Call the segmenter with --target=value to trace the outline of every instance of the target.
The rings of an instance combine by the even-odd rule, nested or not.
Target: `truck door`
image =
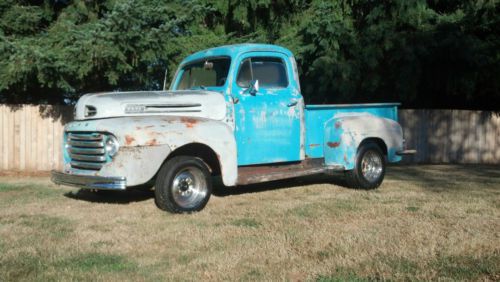
[[[285,162],[296,161],[300,160],[301,141],[300,130],[303,106],[302,98],[299,92],[293,89],[293,69],[287,57],[281,53],[263,52],[251,52],[243,55],[240,61],[232,87],[232,94],[236,101],[234,106],[235,114],[235,135],[237,143],[238,165],[246,165]],[[250,86],[251,82],[258,82],[258,90],[253,92]]]

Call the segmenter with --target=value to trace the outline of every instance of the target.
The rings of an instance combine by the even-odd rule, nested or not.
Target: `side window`
[[[243,87],[248,87],[252,79],[251,60],[249,59],[245,59],[245,60],[242,64],[237,78],[237,82],[238,86]]]
[[[242,64],[237,79],[237,84],[241,87],[248,87],[251,80],[259,80],[259,85],[264,88],[284,88],[288,86],[288,80],[285,65],[282,59],[271,57],[254,57],[250,59],[246,59]]]

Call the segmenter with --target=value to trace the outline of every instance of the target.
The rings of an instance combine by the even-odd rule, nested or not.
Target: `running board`
[[[413,149],[409,150],[406,150],[398,151],[397,150],[396,155],[400,156],[407,155],[412,155],[417,153],[417,151]]]
[[[246,166],[238,167],[238,174],[237,185],[244,185],[256,183],[265,182],[284,179],[304,176],[325,173],[329,173],[339,171],[343,171],[345,167],[336,165],[334,166],[324,166],[324,158],[318,158],[316,159],[307,159],[300,162],[277,164],[268,165]]]

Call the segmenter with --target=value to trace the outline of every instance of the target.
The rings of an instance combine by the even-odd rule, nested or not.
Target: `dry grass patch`
[[[342,179],[322,176],[235,188],[225,188],[219,185],[205,210],[197,214],[177,215],[163,213],[155,207],[151,193],[137,191],[97,194],[65,187],[56,187],[45,178],[22,179],[9,177],[0,178],[0,281],[21,280],[200,280],[273,280],[362,281],[376,279],[407,280],[500,280],[500,168],[492,166],[397,166],[389,168],[386,180],[380,189],[373,191],[351,190],[338,186]]]

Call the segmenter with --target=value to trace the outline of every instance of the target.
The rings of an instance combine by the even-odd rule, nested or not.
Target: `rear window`
[[[237,79],[237,84],[241,87],[248,87],[250,82],[253,80],[258,80],[261,87],[268,88],[285,88],[288,86],[288,82],[285,65],[282,59],[271,57],[254,57],[245,60],[242,64]]]

